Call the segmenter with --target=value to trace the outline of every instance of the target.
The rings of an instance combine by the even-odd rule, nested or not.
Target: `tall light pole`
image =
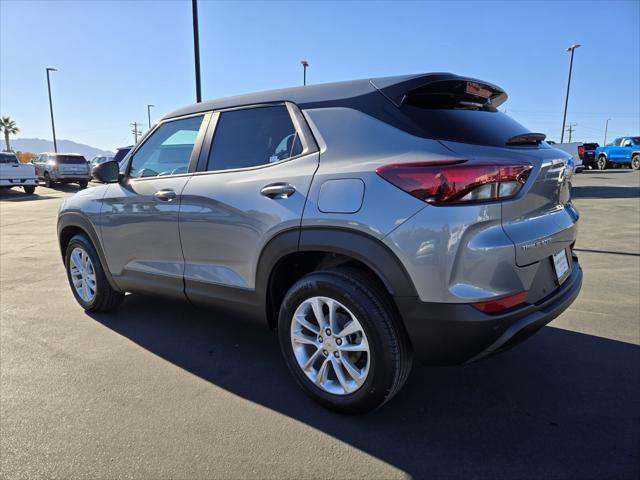
[[[155,107],[155,105],[149,104],[147,105],[148,115],[148,129],[151,129],[151,121],[150,112],[150,108]]]
[[[607,134],[608,130],[608,124],[611,119],[609,118],[607,118],[605,125],[604,139],[603,144],[604,145],[606,145]]]
[[[54,152],[57,153],[57,145],[55,129],[54,116],[53,111],[51,91],[50,80],[50,71],[57,71],[56,69],[51,67],[47,67],[46,70],[48,90],[48,94],[50,107],[50,112],[52,129],[53,137]]]
[[[199,40],[198,17],[197,0],[192,0],[192,13],[193,25],[194,47],[195,66],[196,88],[196,99],[197,103],[201,103],[201,86],[200,63]]]
[[[580,44],[575,44],[571,46],[565,50],[571,52],[570,61],[569,71],[565,103],[563,119],[562,131],[561,136],[561,143],[563,143],[565,128],[568,103],[572,71],[572,69],[574,54],[575,49],[580,47]]]
[[[303,67],[303,85],[306,86],[306,71],[309,65],[307,61],[305,60],[303,60],[300,62]]]

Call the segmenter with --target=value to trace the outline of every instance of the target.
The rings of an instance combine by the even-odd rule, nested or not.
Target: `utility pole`
[[[571,52],[570,60],[569,73],[567,87],[564,110],[562,131],[561,136],[561,143],[563,143],[565,128],[567,110],[571,79],[574,54],[575,49],[580,47],[580,44],[574,44],[566,50]]]
[[[192,0],[192,14],[193,24],[194,46],[195,66],[196,88],[196,99],[197,103],[201,103],[201,86],[200,63],[199,40],[198,17],[197,4],[197,0]]]
[[[302,60],[301,63],[301,64],[303,67],[303,86],[306,86],[306,71],[309,65],[309,64],[306,60]]]
[[[139,122],[134,122],[130,124],[133,126],[132,132],[134,136],[134,145],[137,145],[138,141],[138,138],[142,133],[139,127]]]
[[[571,143],[572,137],[572,135],[575,130],[575,127],[579,124],[575,123],[569,123],[569,125],[567,125],[566,129],[568,132],[569,136],[568,143]]]
[[[603,146],[606,145],[607,134],[608,130],[608,124],[611,119],[609,118],[608,117],[605,124],[605,128],[604,137]]]
[[[50,75],[49,75],[51,71],[58,71],[54,68],[48,67],[46,69],[47,78],[48,92],[50,108],[51,123],[52,127],[53,138],[54,152],[57,153],[57,145],[55,129],[54,116],[53,111],[51,91],[50,80]]]
[[[149,104],[147,105],[148,115],[148,128],[150,131],[151,127],[150,109],[150,108],[155,107],[155,105]]]

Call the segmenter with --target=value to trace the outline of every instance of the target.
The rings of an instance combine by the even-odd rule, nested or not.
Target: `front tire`
[[[630,168],[634,170],[640,170],[640,155],[637,154],[633,156],[631,161]]]
[[[343,268],[310,273],[297,281],[288,291],[281,305],[278,323],[280,345],[286,363],[297,382],[309,396],[322,405],[337,412],[349,414],[364,413],[380,407],[395,395],[406,381],[412,365],[411,347],[388,293],[380,286],[374,277],[355,269]]]
[[[84,180],[83,181],[79,181],[78,184],[80,189],[84,189],[87,188],[88,184],[88,181]]]
[[[121,304],[124,298],[124,293],[116,291],[109,284],[96,251],[90,240],[85,235],[79,234],[72,238],[66,248],[65,263],[68,280],[75,298],[86,311],[98,313],[114,310]]]
[[[606,170],[608,161],[607,163],[606,157],[602,156],[598,158],[597,162],[597,166],[598,170]]]
[[[34,194],[36,187],[37,186],[31,185],[24,185],[23,188],[26,194],[30,195]]]
[[[52,188],[53,184],[53,183],[50,176],[48,172],[45,172],[44,175],[45,186],[48,188]]]

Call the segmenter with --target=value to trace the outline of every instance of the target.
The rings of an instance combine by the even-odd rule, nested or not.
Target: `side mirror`
[[[119,167],[118,162],[114,161],[109,161],[97,165],[93,168],[92,173],[93,178],[102,183],[115,183],[120,180],[119,171]]]

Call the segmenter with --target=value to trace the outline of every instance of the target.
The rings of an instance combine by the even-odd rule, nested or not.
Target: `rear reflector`
[[[578,146],[578,154],[580,159],[583,160],[584,160],[585,148],[583,145],[579,145],[581,146]]]
[[[494,314],[514,307],[523,304],[527,297],[528,293],[529,292],[525,291],[512,296],[496,300],[475,303],[471,305],[484,313]]]
[[[475,203],[507,199],[515,196],[526,182],[532,168],[529,163],[515,163],[503,164],[484,162],[475,162],[471,163],[464,160],[453,160],[451,161],[407,163],[386,165],[377,169],[376,173],[392,184],[415,197],[437,206],[466,203]]]

